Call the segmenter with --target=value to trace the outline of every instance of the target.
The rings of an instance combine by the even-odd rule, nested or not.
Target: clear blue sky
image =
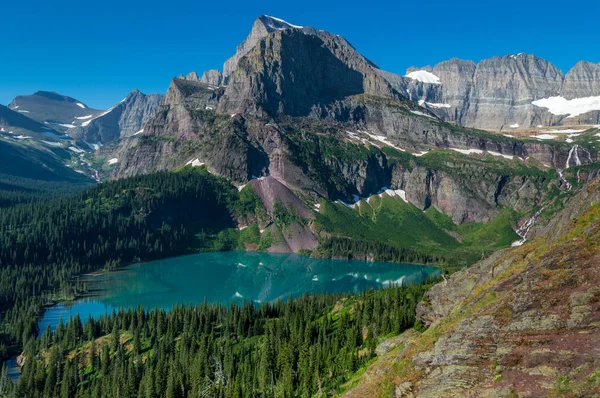
[[[513,0],[493,1],[480,0],[454,1],[393,1],[389,2],[305,0],[301,1],[213,1],[167,0],[156,1],[104,0],[95,2],[76,0],[2,1],[0,60],[0,104],[7,104],[14,96],[47,89],[72,96],[94,107],[105,109],[119,101],[134,88],[149,93],[166,91],[171,77],[194,70],[221,68],[224,60],[234,53],[236,45],[246,37],[255,18],[262,14],[276,16],[298,25],[309,25],[345,36],[361,52],[385,70],[403,74],[408,66],[433,64],[452,57],[477,60],[495,55],[523,52],[532,53],[547,59],[565,72],[580,59],[600,63],[600,30],[597,25],[600,6],[598,1]]]

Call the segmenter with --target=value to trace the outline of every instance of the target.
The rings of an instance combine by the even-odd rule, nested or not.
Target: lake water
[[[61,318],[65,321],[78,312],[83,322],[90,316],[97,317],[121,308],[142,306],[147,309],[156,308],[169,309],[176,304],[202,303],[206,297],[207,302],[228,303],[232,301],[240,303],[244,300],[262,303],[288,298],[290,294],[296,297],[306,292],[358,292],[370,288],[380,288],[392,284],[419,282],[431,275],[438,275],[440,269],[409,264],[379,263],[360,261],[316,259],[294,254],[277,254],[250,252],[221,252],[190,255],[128,266],[116,272],[83,277],[94,296],[84,298],[67,305],[57,305],[48,309],[39,324],[40,335],[49,325],[54,329]]]

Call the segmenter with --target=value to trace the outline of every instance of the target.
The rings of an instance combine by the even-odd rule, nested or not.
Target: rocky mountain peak
[[[105,144],[117,139],[134,135],[143,132],[143,125],[154,116],[156,112],[163,100],[164,96],[157,94],[151,94],[147,95],[135,88],[121,101],[113,107],[97,116],[87,119],[80,125],[74,127],[69,130],[69,134],[75,137],[83,140],[89,144],[91,148],[96,149],[101,144]]]
[[[225,62],[223,69],[223,83],[227,84],[231,76],[237,67],[239,60],[254,48],[259,41],[266,37],[269,33],[290,29],[303,31],[305,33],[315,32],[315,29],[308,27],[300,26],[291,24],[281,19],[265,15],[261,15],[256,19],[248,36],[241,44],[237,46],[236,53]]]
[[[587,97],[598,96],[600,95],[600,63],[596,64],[586,61],[579,61],[573,68],[569,70],[565,77],[563,86],[561,92],[561,96],[567,99],[583,98]]]
[[[271,32],[256,43],[238,62],[238,66],[228,82],[223,101],[219,105],[219,111],[223,113],[237,112],[241,113],[265,111],[270,114],[284,114],[294,116],[306,116],[338,100],[358,94],[370,94],[390,98],[402,97],[376,65],[364,57],[349,43],[339,36],[321,31],[312,30],[308,33],[303,29],[296,28],[290,29],[285,28]]]

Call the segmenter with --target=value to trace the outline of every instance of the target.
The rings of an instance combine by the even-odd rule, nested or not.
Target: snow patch
[[[267,17],[281,23],[293,28],[302,29],[303,27],[304,26],[293,25],[282,19],[270,16],[265,16]],[[270,27],[274,29],[278,29],[273,26],[269,24],[269,28]],[[283,28],[279,28],[279,30],[283,30]]]
[[[62,123],[51,122],[45,121],[44,124],[56,125],[67,128],[75,128],[76,126],[72,124],[68,124]]]
[[[585,131],[586,130],[567,129],[560,129],[556,130],[546,130],[542,131],[542,133],[561,134],[567,134],[580,133]]]
[[[364,132],[365,134],[374,139],[385,144],[386,145],[398,150],[404,152],[405,150],[399,147],[394,146],[393,144],[389,142],[386,136],[371,134],[367,132]]]
[[[204,165],[206,163],[200,162],[198,158],[191,160],[186,163],[186,165],[191,165],[193,167],[199,167]]]
[[[532,102],[533,105],[538,107],[547,108],[549,112],[555,115],[569,115],[568,118],[574,117],[595,110],[600,110],[600,96],[579,98],[568,100],[559,96],[536,100]]]
[[[453,107],[449,104],[441,103],[435,103],[427,102],[423,100],[419,100],[418,103],[421,106],[427,105],[427,106],[435,108],[449,108]]]
[[[55,147],[62,147],[62,143],[57,142],[53,142],[44,140],[41,140],[39,141],[47,145]]]
[[[466,149],[452,148],[448,148],[450,149],[467,155],[474,154],[483,154],[484,152],[483,150],[477,149]]]
[[[420,71],[414,71],[410,73],[408,73],[405,77],[425,83],[436,84],[441,84],[440,78],[433,74],[433,73],[423,70],[418,70]]]
[[[400,189],[395,190],[387,189],[384,192],[390,196],[392,197],[399,196],[404,202],[408,203],[406,196],[406,192],[404,190]]]
[[[108,159],[108,163],[109,165],[116,164],[118,162],[118,158],[113,158],[109,160]]]
[[[18,110],[18,112],[23,113],[31,113],[29,111],[25,110]]]
[[[142,129],[133,134],[134,136],[137,135],[138,135],[144,132],[144,131],[143,127]]]
[[[83,109],[86,109],[86,106],[84,104],[80,103],[76,103],[76,105]]]
[[[416,115],[427,117],[433,119],[435,119],[436,118],[432,116],[419,111],[417,111],[411,110],[410,112]]]
[[[69,146],[68,149],[76,153],[84,153],[85,151],[81,149],[74,146]]]
[[[93,117],[93,115],[86,115],[88,116],[76,117],[75,118],[75,119],[80,120],[84,120],[89,119]]]
[[[542,140],[551,140],[556,138],[557,137],[549,134],[539,134],[541,135],[536,135],[532,136],[532,138],[536,138]]]
[[[84,141],[90,148],[91,149],[95,151],[99,150],[100,149],[100,145],[98,144],[88,143]]]
[[[519,128],[519,124],[517,123],[515,124],[511,124],[509,127],[514,129]]]
[[[434,103],[426,102],[427,105],[434,108],[449,108],[453,107],[449,104],[441,103]]]
[[[504,157],[504,158],[512,160],[515,157],[512,155],[508,155],[497,152],[491,151],[488,150],[487,153],[491,155],[496,156]]]

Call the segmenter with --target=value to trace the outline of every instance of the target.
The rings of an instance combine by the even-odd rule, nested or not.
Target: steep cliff
[[[117,139],[131,136],[142,131],[144,124],[156,115],[156,111],[162,102],[164,95],[154,94],[147,95],[142,93],[138,90],[134,90],[123,100],[115,106],[95,117],[88,119],[79,126],[69,129],[67,133],[74,138],[80,139],[93,145],[102,145]]]
[[[493,130],[514,130],[557,125],[597,124],[600,120],[600,78],[598,65],[583,61],[578,63],[565,75],[549,62],[534,55],[519,53],[520,54],[485,59],[476,64],[472,62],[453,59],[439,63],[432,68],[409,68],[406,77],[412,77],[415,83],[407,87],[409,97],[435,113],[443,119],[464,126]]]

